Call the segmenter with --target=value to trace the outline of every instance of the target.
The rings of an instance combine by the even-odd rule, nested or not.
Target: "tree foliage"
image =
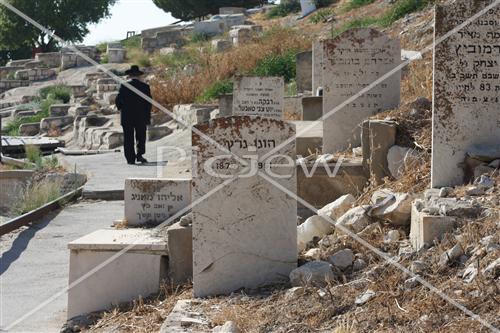
[[[206,16],[212,14],[219,14],[219,7],[239,7],[252,8],[268,2],[265,0],[185,0],[181,1],[177,0],[153,0],[156,6],[171,14],[174,17],[180,20],[185,21],[193,20],[193,19]]]
[[[81,42],[88,33],[88,25],[99,22],[103,18],[109,16],[110,12],[110,7],[115,4],[117,0],[9,0],[9,3],[66,41],[71,42]],[[12,50],[29,47],[30,48],[39,48],[43,51],[49,51],[54,50],[57,46],[57,41],[29,23],[5,7],[0,5],[0,50]]]

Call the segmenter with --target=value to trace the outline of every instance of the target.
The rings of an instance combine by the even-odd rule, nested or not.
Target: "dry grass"
[[[124,304],[110,311],[102,313],[99,320],[91,327],[84,330],[81,332],[107,332],[114,331],[118,332],[143,333],[158,332],[163,322],[175,305],[178,300],[191,298],[191,286],[185,286],[175,287],[168,285],[162,285],[161,290],[159,294],[145,299],[141,298],[131,303]]]
[[[159,101],[162,105],[168,108],[176,104],[191,103],[195,101],[196,97],[200,96],[205,89],[217,81],[231,78],[236,75],[246,73],[254,68],[260,60],[267,56],[274,54],[283,54],[292,49],[301,50],[311,49],[311,40],[305,37],[295,30],[275,27],[265,33],[264,37],[256,39],[249,43],[222,53],[217,54],[208,52],[194,73],[178,73],[170,77],[160,77],[152,82],[152,89],[155,100]]]
[[[19,214],[23,214],[29,212],[38,208],[58,198],[61,194],[61,184],[57,182],[49,181],[45,180],[40,182],[36,182],[26,188],[25,192],[21,201],[20,201],[14,211]]]

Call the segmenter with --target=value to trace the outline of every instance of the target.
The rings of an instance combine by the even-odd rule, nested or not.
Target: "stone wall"
[[[40,62],[50,68],[56,68],[61,66],[61,53],[59,52],[53,52],[49,53],[37,53],[35,56],[35,60]]]
[[[30,84],[30,82],[29,81],[17,80],[0,80],[0,94],[11,89],[12,89],[25,86],[29,86]]]
[[[57,75],[56,74],[55,70],[47,68],[36,68],[32,69],[26,69],[20,70],[15,73],[15,78],[18,80],[23,80],[34,81],[45,80],[53,77]]]
[[[21,67],[5,66],[7,67],[0,67],[0,79],[7,79],[9,76],[14,75],[16,71],[24,69]]]
[[[152,52],[158,49],[169,46],[173,44],[179,44],[183,43],[184,37],[194,29],[191,27],[168,26],[158,28],[145,30],[141,32],[142,37],[141,41],[141,45],[144,51],[148,52]]]

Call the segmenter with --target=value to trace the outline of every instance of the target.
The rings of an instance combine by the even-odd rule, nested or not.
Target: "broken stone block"
[[[390,190],[384,189],[375,192],[372,196],[372,201],[374,204],[368,215],[376,217],[387,221],[393,225],[407,225],[410,223],[411,209],[413,197],[406,193],[392,193]]]
[[[362,127],[361,139],[363,150],[363,164],[367,172],[373,177],[376,184],[381,184],[383,178],[391,175],[390,170],[389,172],[387,158],[389,149],[395,144],[397,124],[394,122],[379,120],[368,120],[363,122]]]
[[[240,331],[236,324],[232,321],[229,321],[224,324],[225,325],[215,327],[213,330],[213,333],[240,333]]]
[[[456,244],[456,245],[441,255],[439,260],[438,265],[441,268],[445,268],[448,264],[453,262],[459,259],[459,257],[463,255],[464,251],[461,245],[460,244]]]
[[[192,226],[183,226],[179,223],[176,223],[168,228],[167,233],[168,255],[169,253],[169,265],[168,274],[171,281],[176,285],[186,283],[192,280],[193,275],[192,248]]]
[[[216,53],[220,53],[225,51],[231,48],[232,46],[232,42],[228,40],[222,39],[215,39],[213,40],[212,41],[212,46]]]
[[[376,292],[372,290],[368,289],[363,293],[358,296],[355,301],[355,304],[359,306],[363,305],[372,299],[376,296]]]
[[[334,225],[330,223],[324,218],[318,215],[314,215],[307,219],[304,223],[297,227],[297,243],[299,252],[305,250],[306,246],[310,242],[315,238],[319,239],[330,233],[334,231]]]
[[[318,215],[323,216],[327,216],[335,221],[336,220],[350,209],[352,205],[356,200],[352,194],[347,194],[342,196],[333,202],[325,206],[318,211]]]
[[[412,204],[411,217],[411,225],[410,238],[412,245],[415,250],[419,250],[427,244],[430,245],[435,239],[439,239],[443,234],[452,230],[455,222],[455,218],[448,216],[433,216],[420,211],[417,208],[417,201]]]
[[[418,162],[418,153],[413,149],[405,147],[394,145],[389,150],[387,154],[387,158],[388,168],[392,177],[396,179],[400,179],[406,170],[411,170]]]
[[[166,126],[153,126],[148,128],[148,140],[151,141],[157,140],[167,136],[171,134],[173,131],[170,127]]]
[[[306,263],[306,264],[295,269],[291,272],[289,276],[292,286],[297,287],[304,286],[323,287],[327,285],[334,280],[334,275],[331,268],[330,264],[328,262],[320,261],[314,261]]]
[[[338,251],[329,257],[328,260],[332,265],[341,270],[344,270],[352,266],[352,265],[354,261],[354,255],[351,249],[345,249]]]
[[[337,220],[336,226],[342,226],[350,230],[355,233],[360,232],[372,222],[366,212],[369,210],[370,206],[366,205],[364,206],[360,206],[353,208],[348,211]],[[337,230],[342,231],[341,228]]]

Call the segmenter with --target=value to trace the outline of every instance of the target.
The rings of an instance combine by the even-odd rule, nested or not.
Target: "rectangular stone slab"
[[[196,125],[197,129],[231,152],[254,166],[254,174],[249,174],[233,155],[193,132],[193,171],[195,175],[193,179],[193,202],[198,202],[193,208],[193,274],[194,296],[199,297],[226,294],[241,288],[253,288],[287,279],[289,273],[297,266],[296,218],[297,204],[295,199],[255,173],[259,170],[268,175],[281,186],[292,193],[296,193],[296,173],[294,160],[286,161],[286,157],[295,157],[295,125],[272,119],[255,117],[230,117],[216,119],[208,124]],[[293,138],[290,143],[277,151],[283,156],[276,156],[271,160],[257,160],[289,138]],[[210,193],[225,181],[236,176],[235,180],[214,192]],[[278,167],[272,166],[269,162],[281,165]],[[238,176],[242,171],[244,176]]]
[[[233,104],[233,115],[242,116],[259,116],[276,119],[283,119],[284,97],[284,81],[282,77],[239,77],[234,81]]]
[[[187,206],[191,203],[191,181],[184,179],[154,179],[130,178],[125,180],[125,218],[129,226],[137,226],[149,224],[158,224],[163,222]]]
[[[500,6],[498,5],[475,20],[464,28],[452,34],[441,43],[437,42],[460,24],[494,2],[491,0],[461,0],[447,6],[436,6],[435,21],[434,80],[432,165],[432,187],[454,186],[463,183],[464,179],[463,169],[458,165],[464,161],[467,149],[473,145],[500,145]]]

